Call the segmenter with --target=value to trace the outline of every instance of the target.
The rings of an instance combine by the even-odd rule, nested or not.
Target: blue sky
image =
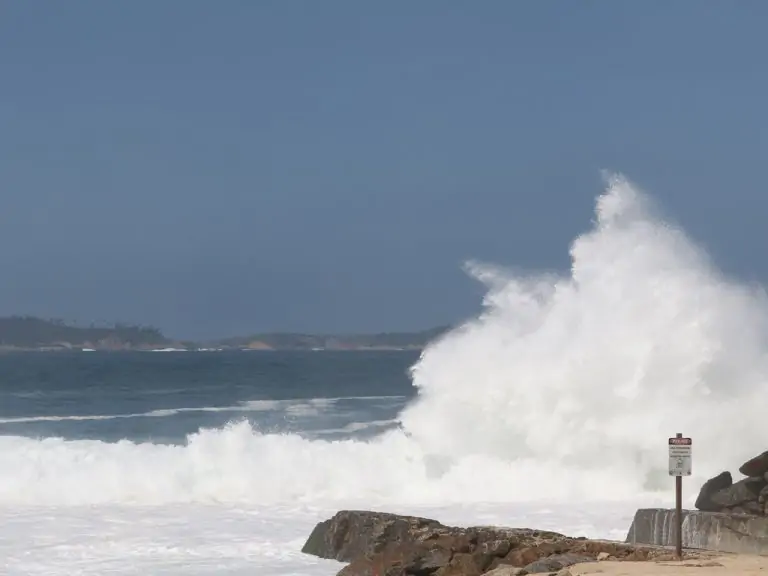
[[[722,269],[746,278],[768,281],[765,185],[768,78],[766,71],[768,2],[691,0],[671,2],[439,1],[121,1],[18,2],[0,4],[0,220],[0,314],[29,313],[81,321],[118,320],[155,324],[174,336],[199,338],[265,330],[350,331],[416,329],[458,320],[478,309],[482,290],[460,270],[467,258],[534,268],[567,267],[569,241],[589,225],[603,169],[621,171],[653,193],[668,212],[709,249]]]

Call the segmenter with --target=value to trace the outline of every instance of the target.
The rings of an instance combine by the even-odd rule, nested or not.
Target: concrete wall
[[[687,548],[695,548],[726,552],[757,554],[768,554],[768,518],[744,515],[734,515],[719,513],[683,510],[682,545]],[[628,533],[626,541],[633,544],[645,544],[667,546],[675,546],[675,511],[666,509],[638,509]]]

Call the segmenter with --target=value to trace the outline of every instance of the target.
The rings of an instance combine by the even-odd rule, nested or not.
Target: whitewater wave
[[[375,420],[363,422],[352,422],[340,428],[324,429],[314,431],[313,434],[322,436],[326,435],[347,434],[374,429],[391,428],[399,425],[399,419],[387,419],[385,420]]]
[[[246,420],[217,429],[206,429],[189,436],[187,444],[178,446],[124,441],[114,443],[86,440],[69,441],[58,438],[37,439],[0,436],[0,505],[45,505],[120,504],[153,505],[175,503],[241,503],[274,505],[285,503],[365,502],[368,506],[391,504],[433,504],[524,500],[537,496],[530,491],[531,473],[549,485],[547,497],[566,497],[575,488],[585,491],[611,479],[598,472],[563,482],[562,473],[556,466],[539,466],[535,461],[513,463],[477,455],[464,458],[458,466],[443,468],[400,430],[388,432],[368,442],[309,440],[294,434],[260,434]]]
[[[228,406],[182,407],[177,408],[159,409],[137,413],[96,415],[60,415],[26,416],[0,418],[0,424],[16,424],[38,422],[80,421],[98,421],[120,419],[143,418],[159,418],[172,416],[183,413],[196,412],[260,412],[283,411],[290,416],[309,416],[316,415],[331,408],[339,401],[361,401],[390,400],[401,401],[406,400],[404,396],[394,395],[390,396],[352,397],[270,400],[251,400]]]
[[[762,289],[727,279],[681,229],[657,216],[646,196],[622,177],[610,177],[605,193],[598,198],[594,228],[576,238],[571,247],[572,266],[569,275],[521,275],[488,265],[471,264],[468,271],[489,287],[481,315],[427,347],[411,373],[419,395],[399,416],[400,427],[366,441],[308,440],[294,434],[262,434],[244,421],[190,435],[186,446],[0,437],[0,504],[164,503],[169,502],[314,502],[417,503],[484,502],[544,499],[623,499],[670,488],[666,467],[666,438],[680,431],[694,438],[694,483],[724,468],[735,469],[742,460],[768,447],[768,431],[764,424],[764,400],[768,395],[768,300]]]

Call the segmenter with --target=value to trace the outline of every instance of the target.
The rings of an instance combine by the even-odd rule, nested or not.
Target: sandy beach
[[[719,576],[742,576],[763,575],[768,573],[768,556],[734,555],[713,556],[696,559],[687,559],[683,561],[619,562],[609,561],[579,564],[569,567],[573,576],[600,574],[607,576],[692,576],[696,575]]]

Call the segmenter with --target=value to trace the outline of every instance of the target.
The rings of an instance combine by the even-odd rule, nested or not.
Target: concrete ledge
[[[683,510],[682,547],[734,553],[755,554],[768,554],[768,517]],[[626,538],[626,543],[664,546],[675,546],[675,511],[670,509],[638,509]]]

